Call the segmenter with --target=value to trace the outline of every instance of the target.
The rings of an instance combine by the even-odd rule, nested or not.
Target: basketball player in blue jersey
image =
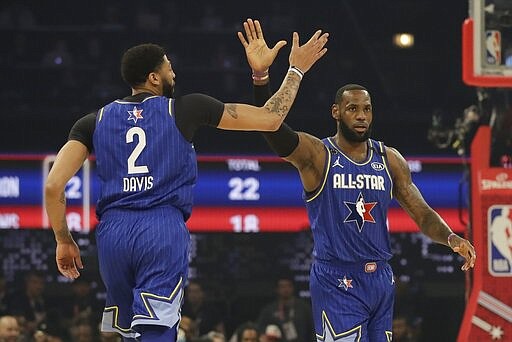
[[[342,87],[337,91],[331,113],[337,124],[337,134],[322,140],[303,132],[296,132],[284,123],[276,132],[263,134],[274,151],[297,168],[304,188],[304,197],[314,239],[314,260],[310,274],[310,288],[317,341],[392,341],[392,314],[394,299],[394,285],[393,274],[388,260],[392,257],[386,220],[388,207],[393,196],[417,224],[423,233],[434,241],[448,246],[466,259],[461,269],[465,271],[474,266],[476,255],[471,243],[452,232],[445,222],[426,202],[412,181],[408,164],[398,151],[370,138],[373,110],[369,92],[360,85],[350,84]],[[261,104],[270,96],[268,70],[277,54],[277,50],[268,48],[263,36],[260,23],[249,19],[244,23],[245,35],[239,31],[238,36],[245,50],[249,64],[253,70],[256,102]]]
[[[194,94],[172,98],[175,74],[163,48],[154,44],[145,44],[132,47],[124,53],[121,63],[122,77],[132,89],[131,95],[106,105],[99,110],[78,120],[71,130],[68,141],[58,153],[45,185],[45,201],[47,213],[57,242],[56,260],[59,271],[71,280],[77,278],[82,267],[79,250],[68,229],[65,218],[66,204],[64,193],[66,183],[80,168],[90,153],[95,152],[97,170],[101,183],[101,192],[96,209],[99,222],[96,232],[100,271],[107,290],[106,306],[103,315],[102,330],[119,332],[125,341],[176,341],[184,283],[187,278],[189,246],[190,237],[185,224],[191,213],[193,188],[197,175],[196,157],[192,142],[196,128],[205,125],[230,130],[250,130],[273,131],[280,126],[295,98],[303,75],[326,51],[327,34],[318,30],[305,45],[300,46],[297,32],[293,34],[293,42],[289,58],[290,68],[279,90],[261,108],[245,104],[223,103],[206,95]]]

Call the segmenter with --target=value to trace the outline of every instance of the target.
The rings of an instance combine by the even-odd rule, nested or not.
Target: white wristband
[[[304,76],[304,72],[300,70],[300,69],[295,66],[290,66],[289,70],[287,71],[291,71],[297,74],[300,77],[301,81]]]

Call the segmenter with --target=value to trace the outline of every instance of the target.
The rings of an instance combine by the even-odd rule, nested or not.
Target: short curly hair
[[[335,96],[335,103],[338,104],[340,103],[344,92],[346,91],[355,90],[363,90],[368,92],[367,88],[366,88],[363,86],[356,84],[346,84],[338,89]]]
[[[145,82],[149,74],[155,71],[160,67],[164,60],[163,59],[166,53],[163,47],[155,44],[148,43],[135,46],[128,49],[123,55],[121,61],[121,75],[124,81],[132,88]]]

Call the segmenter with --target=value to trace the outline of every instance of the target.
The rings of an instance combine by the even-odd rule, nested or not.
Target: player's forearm
[[[264,111],[271,115],[273,121],[275,121],[275,130],[277,130],[287,115],[297,95],[302,78],[298,73],[290,68],[278,91],[271,97],[267,100],[263,106]]]
[[[452,231],[446,223],[440,216],[438,213],[431,209],[423,216],[422,220],[418,223],[422,232],[431,239],[435,242],[448,246],[448,238]]]
[[[46,188],[45,193],[45,205],[50,224],[54,233],[57,242],[64,242],[68,241],[71,237],[67,224],[66,219],[66,201],[64,191],[59,191],[57,192],[50,189]]]
[[[278,130],[274,132],[262,132],[262,134],[270,148],[280,157],[285,157],[292,153],[299,141],[297,133],[295,132],[284,123],[282,123]],[[253,81],[254,89],[254,101],[256,106],[263,106],[268,101],[272,94],[270,88],[268,81],[264,84],[257,84]]]

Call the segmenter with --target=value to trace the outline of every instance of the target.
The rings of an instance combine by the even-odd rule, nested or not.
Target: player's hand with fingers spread
[[[262,73],[267,71],[273,62],[281,48],[287,44],[287,42],[281,39],[273,48],[269,48],[264,38],[264,37],[260,22],[257,20],[253,20],[249,18],[243,24],[245,35],[241,32],[237,32],[240,41],[244,47],[248,62],[254,73]]]
[[[289,60],[290,66],[296,67],[305,74],[312,66],[317,61],[327,52],[327,48],[325,46],[328,40],[329,33],[322,33],[322,30],[317,30],[305,44],[301,46],[299,43],[299,36],[297,32],[293,33],[291,53],[290,51]]]
[[[474,248],[471,243],[467,240],[455,234],[451,234],[448,240],[448,244],[452,249],[452,250],[460,255],[465,258],[465,262],[461,269],[464,271],[466,271],[474,267],[475,262],[476,258],[476,253]]]
[[[77,279],[80,275],[78,269],[83,269],[83,266],[80,255],[80,250],[75,242],[72,238],[68,241],[62,242],[57,242],[56,253],[56,262],[59,270],[61,274],[70,279]]]

